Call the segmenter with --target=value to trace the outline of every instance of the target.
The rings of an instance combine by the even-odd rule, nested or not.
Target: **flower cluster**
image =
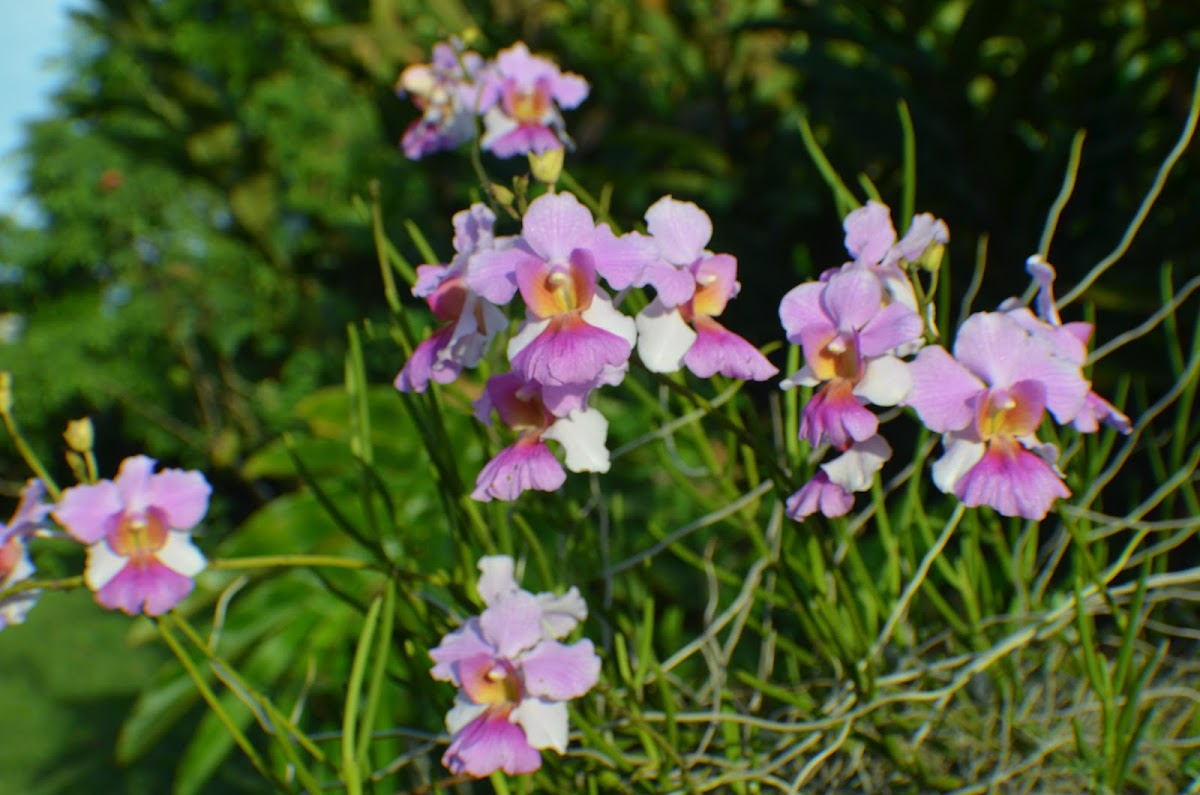
[[[465,50],[462,42],[455,40],[434,46],[431,63],[411,65],[401,73],[396,85],[397,93],[409,96],[422,114],[405,132],[400,145],[408,157],[415,160],[433,152],[452,149],[475,136],[477,117],[481,116],[485,128],[479,146],[502,158],[523,154],[533,154],[573,146],[560,111],[577,107],[588,97],[589,83],[579,75],[562,72],[551,60],[532,54],[521,41],[499,52],[494,61],[485,61],[478,53]]]
[[[547,193],[530,202],[518,236],[495,237],[492,211],[478,204],[454,216],[456,257],[447,265],[421,267],[413,290],[445,324],[420,344],[394,380],[400,391],[424,391],[430,381],[449,383],[465,368],[476,366],[493,337],[506,325],[501,308],[521,295],[526,317],[506,345],[512,371],[491,377],[475,406],[478,419],[487,423],[493,413],[517,434],[517,440],[491,460],[480,473],[472,496],[479,500],[512,500],[527,489],[554,491],[565,481],[565,470],[546,445],[551,440],[564,447],[566,468],[576,472],[607,472],[607,419],[588,404],[594,389],[618,385],[623,380],[635,347],[648,370],[668,373],[686,367],[702,378],[718,373],[733,378],[765,380],[778,372],[751,344],[714,321],[738,290],[735,258],[705,250],[713,229],[708,215],[696,205],[664,196],[646,212],[649,235],[633,232],[617,236],[606,223],[597,224],[590,211],[571,193]],[[613,291],[652,286],[656,297],[635,319],[621,313],[600,280]]]
[[[914,218],[905,237],[897,242],[888,207],[873,201],[849,214],[844,221],[845,245],[852,259],[839,267],[825,271],[818,280],[798,285],[782,298],[779,315],[789,341],[802,347],[805,365],[782,382],[785,388],[801,385],[817,388],[803,408],[799,433],[814,449],[828,445],[842,454],[821,466],[816,476],[787,500],[788,514],[797,521],[819,511],[827,516],[841,516],[853,507],[853,493],[866,490],[891,454],[891,448],[879,432],[879,419],[866,405],[895,406],[906,400],[913,385],[901,356],[921,345],[925,326],[917,310],[916,293],[904,268],[907,263],[919,262],[928,250],[949,242],[945,223],[925,213]]]
[[[502,769],[507,774],[529,773],[541,767],[540,749],[551,748],[563,754],[568,743],[568,715],[566,701],[586,694],[599,681],[600,661],[590,640],[585,639],[569,645],[559,642],[587,617],[587,606],[574,586],[562,596],[545,593],[535,595],[520,589],[514,576],[514,560],[506,555],[481,558],[477,591],[486,608],[443,639],[430,653],[435,664],[430,675],[459,687],[454,706],[446,716],[446,727],[453,737],[442,761],[452,773],[484,777]]]
[[[925,213],[914,218],[905,237],[897,241],[887,206],[872,201],[845,218],[846,248],[854,259],[787,293],[780,306],[780,317],[789,341],[801,346],[806,364],[782,384],[817,388],[802,410],[799,435],[815,449],[827,445],[841,452],[786,502],[789,515],[797,521],[817,512],[836,517],[852,509],[854,492],[867,490],[892,451],[879,432],[879,418],[865,406],[910,406],[929,430],[943,434],[944,455],[933,466],[933,483],[971,507],[986,505],[1007,516],[1043,519],[1056,499],[1071,495],[1056,467],[1058,450],[1037,440],[1036,432],[1047,412],[1060,424],[1070,423],[1081,432],[1094,432],[1102,421],[1128,434],[1130,420],[1092,390],[1082,371],[1092,327],[1086,323],[1062,323],[1055,308],[1052,290],[1054,269],[1036,255],[1026,263],[1039,288],[1036,314],[1015,299],[1005,302],[998,312],[975,313],[961,324],[951,353],[939,345],[924,345],[926,331],[935,336],[931,314],[922,320],[908,269],[938,258],[949,237],[945,223]]]

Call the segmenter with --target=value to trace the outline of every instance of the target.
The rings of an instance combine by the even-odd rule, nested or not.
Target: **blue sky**
[[[32,209],[18,201],[21,187],[19,162],[14,153],[22,138],[22,122],[44,115],[49,110],[49,97],[61,77],[50,65],[51,60],[65,53],[67,47],[68,9],[86,7],[86,0],[0,0],[0,93],[0,214],[32,215]]]

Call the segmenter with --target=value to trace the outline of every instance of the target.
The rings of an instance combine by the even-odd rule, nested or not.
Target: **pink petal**
[[[894,245],[887,254],[885,264],[894,264],[902,260],[913,262],[933,243],[948,244],[949,234],[946,224],[927,212],[914,216],[908,230],[902,239]]]
[[[555,131],[545,125],[535,124],[521,124],[507,133],[494,137],[484,137],[483,147],[498,157],[505,158],[532,152],[538,154],[563,147],[563,143]]]
[[[789,341],[799,345],[801,332],[806,329],[820,329],[824,333],[836,332],[835,324],[826,312],[821,299],[825,288],[825,282],[807,282],[794,288],[785,295],[781,302],[779,310],[780,319]]]
[[[896,234],[890,218],[890,211],[887,206],[875,201],[869,201],[866,206],[855,210],[848,214],[842,223],[845,231],[845,247],[856,260],[871,264],[879,263],[887,251],[896,240]]]
[[[212,488],[203,474],[197,471],[186,471],[178,469],[168,469],[152,476],[149,480],[149,505],[161,511],[166,517],[168,526],[175,530],[190,530],[201,520],[207,511]]]
[[[533,696],[555,701],[561,701],[581,697],[598,683],[601,662],[590,640],[585,639],[571,645],[565,645],[554,640],[544,640],[521,659],[521,667],[527,692]]]
[[[498,656],[511,660],[536,645],[543,635],[541,623],[542,608],[533,595],[523,591],[517,591],[488,606],[480,616],[480,627],[483,638],[493,645]]]
[[[669,195],[661,198],[650,207],[645,214],[647,228],[665,259],[674,265],[687,266],[700,257],[711,238],[713,229],[711,220],[707,213],[694,203],[675,200]]]
[[[398,391],[424,393],[430,381],[446,384],[454,381],[461,371],[461,365],[450,358],[440,356],[449,344],[455,329],[455,324],[449,324],[438,329],[428,338],[417,345],[412,355],[395,378],[393,384]]]
[[[151,474],[156,464],[155,460],[143,455],[127,457],[121,464],[117,475],[113,482],[127,511],[140,514],[148,506],[150,490],[149,483]]]
[[[457,687],[462,685],[456,666],[462,661],[475,656],[494,654],[494,648],[482,637],[478,618],[471,618],[458,629],[446,635],[437,646],[428,653],[435,663],[430,672],[432,677],[438,680],[453,682]]]
[[[872,272],[858,267],[832,275],[825,287],[822,299],[823,307],[838,329],[843,332],[861,329],[882,309],[883,288],[879,278]]]
[[[509,247],[476,252],[470,257],[468,266],[463,278],[468,289],[497,306],[503,306],[511,301],[517,290],[516,269],[519,264],[527,260],[540,261],[539,257],[522,241],[519,240]]]
[[[494,240],[493,229],[496,218],[492,210],[484,204],[476,202],[467,209],[454,214],[452,221],[455,232],[453,243],[456,252],[467,253],[490,247]],[[418,266],[418,276],[422,266]]]
[[[451,276],[451,269],[444,265],[432,265],[425,264],[417,266],[416,271],[417,277],[411,291],[413,296],[424,298],[432,294],[445,280]]]
[[[637,286],[652,286],[656,292],[656,299],[663,305],[669,308],[685,303],[693,297],[697,286],[694,274],[687,268],[680,268],[663,261],[659,261],[646,267]]]
[[[697,316],[694,323],[697,334],[696,338],[683,357],[684,364],[698,377],[707,378],[717,373],[730,378],[758,381],[767,380],[780,372],[753,345],[709,318]]]
[[[589,210],[570,193],[547,193],[534,200],[529,206],[523,219],[522,236],[534,252],[548,262],[567,262],[573,249],[584,247],[591,241],[596,225]]]
[[[525,490],[556,491],[565,481],[567,474],[543,442],[520,441],[502,450],[488,462],[478,476],[471,498],[485,502],[495,499],[513,501]]]
[[[477,592],[485,604],[489,605],[503,597],[515,593],[520,590],[514,575],[515,569],[515,563],[512,557],[507,555],[489,555],[480,559],[477,566],[481,573],[477,585]]]
[[[915,409],[924,425],[936,432],[945,432],[965,428],[973,422],[973,402],[987,387],[939,345],[923,348],[915,360],[909,363],[908,370],[913,386],[905,404]]]
[[[136,615],[144,612],[150,616],[157,616],[173,608],[191,592],[194,584],[192,580],[155,561],[143,566],[128,565],[95,594],[97,602],[108,609],[118,609],[130,615]]]
[[[587,247],[592,254],[595,270],[615,290],[622,290],[639,282],[645,269],[657,261],[654,245],[650,238],[633,231],[619,237],[615,236],[608,224],[599,224]]]
[[[877,356],[921,338],[924,325],[919,315],[910,308],[899,302],[893,302],[882,308],[868,321],[859,333],[859,350],[862,355],[868,357]]]
[[[530,773],[541,767],[541,754],[529,745],[522,730],[518,725],[510,723],[507,711],[496,713],[489,711],[467,725],[454,738],[442,759],[443,765],[455,775],[467,774],[479,778],[486,777],[497,771],[501,770],[510,775]]]
[[[24,534],[33,530],[42,523],[44,519],[54,506],[43,502],[46,495],[46,488],[40,479],[30,477],[22,489],[18,505],[7,526],[0,525],[0,544],[8,535],[17,534]]]
[[[831,482],[827,474],[819,469],[815,476],[795,493],[786,500],[786,514],[793,520],[800,521],[817,512],[831,518],[846,515],[854,505],[854,496],[840,486]]]
[[[589,82],[580,75],[568,72],[555,75],[550,82],[552,96],[559,107],[563,109],[571,109],[576,107],[585,100],[589,92]]]
[[[1027,519],[1040,520],[1044,518],[1056,499],[1069,497],[1071,492],[1050,465],[1012,440],[998,440],[992,442],[979,462],[960,479],[954,492],[969,508],[988,504],[1004,516],[1019,516]]]
[[[803,408],[799,436],[808,441],[814,448],[826,442],[843,451],[855,441],[864,441],[876,434],[878,427],[878,418],[858,402],[846,381],[831,381],[817,391]]]
[[[57,506],[53,512],[54,519],[74,538],[86,544],[95,544],[114,530],[124,514],[124,506],[116,486],[110,481],[105,480],[93,485],[83,485],[72,487],[63,492]]]
[[[607,365],[617,367],[625,364],[631,355],[632,346],[626,339],[588,324],[577,318],[568,318],[565,322],[554,321],[537,337],[511,359],[513,368],[528,380],[552,386],[568,386],[586,384],[597,378]]]

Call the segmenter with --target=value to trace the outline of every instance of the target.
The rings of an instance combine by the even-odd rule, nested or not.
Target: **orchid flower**
[[[566,645],[559,641],[586,617],[586,606],[574,587],[566,595],[532,594],[516,586],[513,560],[505,555],[482,558],[477,589],[486,606],[480,616],[470,618],[429,653],[435,663],[430,673],[435,679],[452,682],[459,689],[455,704],[446,717],[446,727],[453,737],[442,761],[452,773],[482,778],[500,770],[511,775],[533,772],[541,766],[540,750],[549,748],[563,754],[568,744],[568,700],[582,696],[597,683],[601,664],[589,639]]]
[[[1047,410],[1060,423],[1069,423],[1083,410],[1089,389],[1078,364],[1059,355],[1049,338],[1029,331],[1006,312],[972,314],[959,328],[952,356],[941,346],[925,347],[909,366],[914,387],[904,403],[914,408],[929,430],[943,433],[944,456],[933,466],[934,482],[942,492],[953,493],[969,507],[989,505],[1004,515],[1042,520],[1056,499],[1071,494],[1054,465],[1057,450],[1038,441],[1035,434]]]
[[[31,577],[35,569],[28,556],[27,543],[30,536],[41,527],[52,506],[43,502],[46,492],[44,484],[39,479],[29,479],[22,490],[20,501],[8,524],[0,524],[0,591],[4,591]],[[23,622],[27,614],[39,596],[39,590],[28,590],[0,600],[0,629]]]
[[[449,265],[422,265],[417,267],[417,280],[412,291],[415,296],[425,298],[433,313],[444,325],[419,344],[394,381],[395,388],[403,392],[424,392],[431,380],[442,384],[452,382],[463,369],[476,366],[482,358],[492,338],[507,325],[507,319],[500,309],[470,289],[467,278],[473,257],[477,252],[494,249],[497,245],[493,235],[494,215],[485,205],[477,203],[453,216],[456,255]]]
[[[484,113],[485,132],[481,140],[481,147],[502,158],[528,153],[538,153],[571,145],[560,110],[575,108],[587,98],[590,84],[582,77],[572,73],[564,73],[550,60],[531,54],[524,43],[519,42],[497,54],[493,69],[488,72],[486,93],[480,108]]]
[[[918,314],[904,303],[886,300],[881,278],[869,269],[852,268],[832,274],[826,281],[809,282],[792,289],[782,300],[779,312],[788,340],[803,347],[805,365],[781,384],[786,388],[796,385],[821,386],[804,407],[799,434],[814,447],[826,442],[843,451],[854,442],[862,442],[876,435],[879,419],[863,405],[893,406],[903,401],[912,386],[905,364],[895,354],[895,349],[920,337],[924,326]]]
[[[437,151],[452,149],[474,136],[476,108],[486,99],[480,95],[484,61],[478,53],[465,51],[460,41],[452,40],[448,43],[438,43],[433,49],[431,63],[410,65],[403,70],[396,84],[397,94],[410,96],[423,115],[407,128],[400,145],[408,158],[415,160]]]
[[[95,592],[97,602],[108,609],[119,609],[133,616],[142,612],[155,617],[173,608],[193,590],[193,578],[206,566],[206,560],[190,539],[190,532],[206,514],[211,487],[201,472],[170,469],[154,474],[155,460],[141,455],[124,459],[115,480],[103,480],[95,484],[67,488],[53,512],[54,519],[74,538],[88,545],[84,582]]]
[[[712,233],[711,218],[696,205],[665,196],[649,208],[645,216],[648,232],[658,248],[659,259],[644,269],[638,283],[655,287],[656,297],[637,317],[639,357],[651,372],[674,372],[685,366],[699,377],[707,378],[719,373],[727,377],[761,381],[773,376],[779,372],[754,346],[713,319],[723,312],[728,301],[738,293],[740,286],[736,279],[737,260],[729,254],[714,254],[706,249]]]
[[[478,476],[472,498],[482,501],[496,499],[511,501],[527,490],[555,491],[565,482],[566,472],[545,443],[548,439],[558,442],[564,448],[566,467],[572,471],[607,472],[610,464],[606,444],[608,421],[599,411],[583,406],[586,396],[580,400],[580,406],[556,417],[547,407],[542,395],[544,387],[534,382],[525,381],[518,373],[505,373],[489,379],[483,395],[475,404],[477,417],[486,423],[494,409],[503,422],[519,434],[516,442],[502,450],[488,462]]]
[[[600,275],[615,289],[624,289],[635,281],[654,254],[645,240],[635,236],[615,237],[607,225],[596,225],[589,211],[570,193],[547,193],[534,200],[524,214],[521,237],[505,242],[506,247],[477,254],[466,284],[493,303],[504,304],[519,290],[527,308],[527,320],[509,342],[508,355],[514,369],[525,379],[553,388],[575,388],[620,383],[637,336],[635,322],[615,309],[607,293],[596,284]],[[547,397],[559,413],[553,395]]]

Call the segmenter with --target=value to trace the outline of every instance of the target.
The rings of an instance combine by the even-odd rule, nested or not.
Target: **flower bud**
[[[69,421],[63,436],[69,448],[74,451],[84,453],[91,451],[94,443],[94,429],[90,418],[86,417],[80,419]]]
[[[548,185],[554,185],[561,174],[564,160],[564,150],[561,146],[538,153],[530,152],[528,158],[531,171],[535,179]]]
[[[945,244],[937,242],[933,242],[916,260],[913,264],[918,267],[923,269],[930,273],[936,273],[940,269],[946,248]]]
[[[514,193],[506,187],[497,183],[492,183],[488,185],[489,191],[497,202],[504,207],[511,209],[515,198]]]
[[[12,380],[11,373],[7,371],[0,371],[0,415],[8,415],[11,411],[13,402],[11,389],[12,385]]]

